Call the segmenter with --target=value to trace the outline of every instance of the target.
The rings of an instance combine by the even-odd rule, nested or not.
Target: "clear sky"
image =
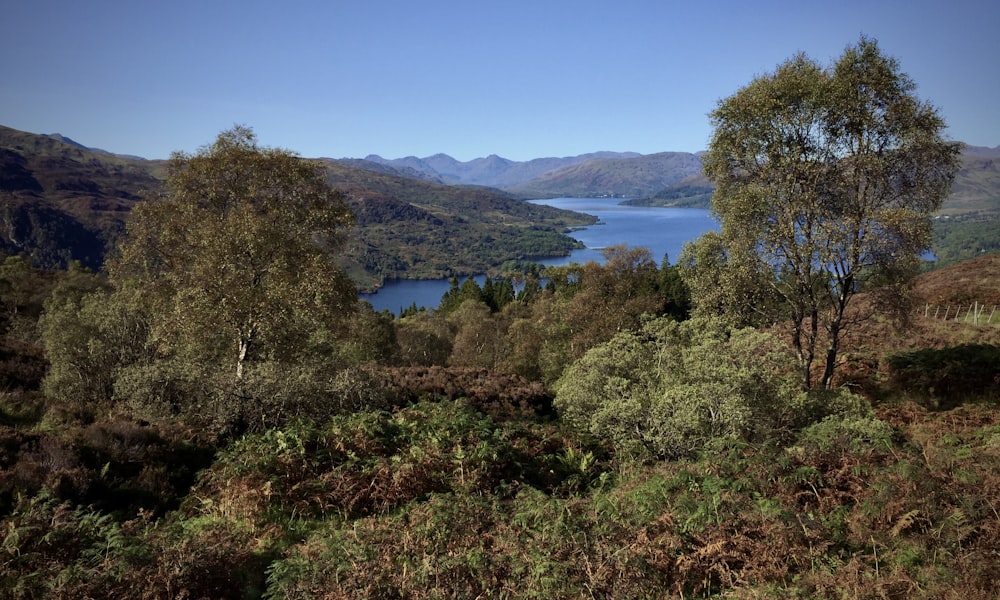
[[[0,0],[0,125],[37,133],[61,133],[85,145],[148,158],[166,158],[174,149],[192,153],[235,124],[252,126],[262,144],[290,149],[306,157],[425,156],[442,152],[464,161],[494,153],[516,161],[605,150],[647,153],[704,150],[711,135],[707,114],[723,98],[800,51],[827,65],[863,35],[875,38],[916,82],[918,95],[938,107],[949,125],[948,138],[990,148],[1000,144],[1000,5],[997,0],[799,0],[795,1],[553,0],[233,0]]]

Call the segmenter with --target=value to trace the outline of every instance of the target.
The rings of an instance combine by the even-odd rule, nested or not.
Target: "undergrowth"
[[[690,459],[643,464],[617,461],[611,452],[564,429],[555,421],[493,418],[461,400],[423,401],[394,411],[363,412],[319,422],[303,420],[230,442],[188,487],[160,487],[175,503],[100,503],[87,489],[125,479],[130,456],[169,464],[179,456],[163,450],[137,454],[140,440],[177,448],[176,433],[138,424],[94,424],[56,438],[4,429],[2,476],[8,491],[0,548],[0,598],[200,598],[651,598],[674,597],[784,598],[995,598],[1000,589],[1000,414],[988,405],[933,412],[912,403],[879,406],[874,417],[835,417],[803,430],[791,445],[723,440]],[[58,439],[84,440],[75,455],[59,450]],[[27,469],[59,471],[24,480]],[[89,472],[97,456],[108,465]]]

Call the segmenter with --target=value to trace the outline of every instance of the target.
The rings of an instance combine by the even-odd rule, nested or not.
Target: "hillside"
[[[966,146],[963,151],[961,160],[962,166],[957,174],[951,192],[939,214],[950,218],[969,219],[995,219],[1000,217],[1000,146],[993,148]],[[686,179],[672,183],[650,194],[631,200],[627,204],[647,206],[698,207],[708,208],[714,186],[699,172]]]
[[[701,161],[698,156],[690,153],[665,152],[637,157],[593,160],[551,171],[522,184],[509,188],[512,193],[527,197],[576,196],[615,196],[628,198],[649,196],[688,177],[696,175],[701,172]]]
[[[957,175],[950,195],[941,213],[950,216],[965,216],[976,215],[993,218],[1000,218],[1000,147],[990,148],[969,146],[964,149],[962,156],[962,167]]]
[[[916,278],[911,296],[911,304],[904,327],[897,327],[892,317],[894,306],[878,306],[873,311],[869,295],[860,294],[853,307],[861,314],[871,314],[850,329],[842,344],[844,363],[842,384],[870,394],[889,383],[893,375],[887,358],[895,354],[914,351],[941,351],[945,369],[954,376],[975,363],[961,365],[962,361],[946,355],[951,349],[981,346],[1000,346],[1000,301],[1000,254],[989,254],[923,273]],[[969,315],[973,305],[983,311],[979,326]],[[935,388],[913,381],[921,394],[934,394]],[[966,384],[990,386],[990,382],[971,378]]]
[[[714,186],[703,173],[699,172],[683,179],[660,190],[651,196],[644,197],[627,200],[624,204],[635,206],[655,206],[685,208],[710,208],[712,195],[714,191]]]
[[[377,286],[386,278],[438,278],[498,270],[505,263],[537,257],[565,255],[579,244],[562,233],[569,228],[594,223],[590,216],[520,201],[490,188],[447,186],[400,176],[349,167],[337,161],[323,160],[331,185],[346,194],[358,221],[347,252],[349,271],[364,289]]]
[[[567,228],[593,223],[592,217],[518,201],[493,189],[450,186],[414,179],[391,169],[364,169],[327,159],[318,159],[328,172],[331,185],[345,193],[358,218],[346,253],[345,266],[363,289],[377,286],[384,278],[426,278],[495,270],[505,263],[529,257],[564,255],[579,244],[564,234]],[[61,268],[73,259],[97,270],[123,233],[125,220],[133,204],[160,191],[165,173],[165,161],[150,161],[91,149],[58,135],[37,135],[0,126],[0,250],[9,254],[26,253],[38,267]]]
[[[628,203],[667,206],[708,207],[712,186],[701,173],[698,154],[673,152],[648,155],[600,152],[564,158],[541,158],[520,163],[493,155],[464,163],[446,155],[388,160],[373,155],[363,159],[318,159],[328,171],[331,184],[346,193],[358,219],[344,263],[360,286],[368,290],[391,278],[434,278],[500,269],[505,264],[530,257],[563,255],[575,246],[565,229],[593,222],[587,217],[518,201],[523,197],[606,196],[636,198]],[[37,135],[0,126],[0,252],[29,254],[37,266],[60,267],[73,260],[98,269],[106,252],[116,244],[132,204],[160,189],[165,161],[152,161],[90,148],[57,134]],[[1000,216],[1000,148],[967,147],[963,155],[963,165],[937,222],[935,250],[946,265],[996,248],[993,220]]]
[[[567,317],[586,326],[623,305],[616,301],[591,310],[602,294],[642,295],[651,289],[628,280],[636,274],[608,269],[595,286],[576,291],[587,303],[539,293],[524,308],[543,318],[509,321],[512,346],[492,348],[483,339],[502,334],[505,318],[486,309],[441,315],[440,340],[427,327],[436,315],[423,313],[400,319],[361,314],[348,343],[401,345],[410,357],[447,349],[439,361],[399,366],[390,351],[377,363],[341,370],[333,380],[297,363],[333,364],[326,350],[262,373],[274,379],[246,404],[259,425],[212,431],[196,412],[213,389],[200,372],[186,388],[160,384],[151,400],[140,389],[118,386],[110,403],[97,384],[67,391],[50,380],[69,359],[54,352],[65,330],[44,325],[54,315],[85,334],[71,359],[85,359],[91,376],[128,374],[136,366],[104,350],[121,328],[105,331],[69,301],[39,322],[43,346],[20,337],[35,323],[46,297],[67,284],[100,287],[95,277],[76,272],[24,273],[8,281],[21,291],[16,318],[0,313],[0,527],[3,531],[0,598],[133,598],[140,589],[144,598],[448,598],[789,598],[996,599],[1000,593],[1000,528],[996,501],[1000,486],[997,328],[922,318],[902,334],[869,322],[849,349],[857,364],[872,366],[866,388],[855,378],[837,392],[781,399],[781,390],[755,385],[758,377],[774,378],[777,365],[717,334],[705,337],[712,345],[662,349],[669,360],[636,360],[635,348],[652,343],[616,327],[622,345],[591,341],[610,391],[628,402],[608,422],[633,418],[647,391],[632,383],[671,368],[711,361],[710,372],[658,387],[690,403],[744,386],[755,391],[753,421],[778,420],[752,437],[717,433],[692,419],[686,428],[662,427],[680,411],[652,413],[642,429],[677,437],[704,426],[705,442],[679,456],[648,456],[568,420],[559,393],[526,376],[470,364],[492,352],[524,358],[540,340],[558,343]],[[918,292],[945,302],[982,295],[995,301],[1000,285],[1000,257],[981,259],[920,277]],[[900,377],[890,353],[911,349],[947,382],[977,386],[946,407],[934,404],[943,388],[916,387]],[[979,365],[951,360],[970,351],[993,362]],[[469,364],[444,366],[449,351]],[[869,391],[870,404],[845,390]],[[710,405],[724,415],[735,401]],[[280,397],[280,419],[267,411]],[[308,401],[313,384],[321,401]],[[384,327],[396,335],[370,335]]]
[[[59,135],[35,135],[0,126],[0,250],[9,253],[27,253],[38,266],[52,267],[65,265],[71,259],[93,268],[100,267],[106,249],[115,243],[123,231],[123,220],[134,203],[149,191],[159,188],[163,162],[141,160],[88,149]]]
[[[967,305],[972,302],[1000,306],[1000,254],[994,253],[961,262],[955,265],[920,275],[915,284],[915,295],[920,301],[934,305]]]
[[[700,175],[701,165],[699,155],[679,152],[669,152],[646,155],[634,153],[596,152],[571,157],[555,158],[540,158],[523,162],[514,161],[494,155],[463,162],[442,153],[424,158],[411,157],[389,160],[372,154],[363,160],[341,159],[341,163],[384,172],[389,168],[399,175],[455,185],[474,185],[495,187],[521,198],[612,196],[617,197],[648,197],[663,189]]]
[[[612,196],[630,198],[626,203],[634,205],[708,208],[714,187],[701,172],[700,155],[694,153],[670,152],[647,155],[624,153],[599,152],[564,158],[542,158],[524,162],[512,161],[495,155],[462,162],[442,153],[424,158],[410,157],[388,160],[373,154],[363,160],[341,159],[341,163],[397,175],[452,185],[478,185],[494,187],[523,198]],[[1000,213],[1000,147],[993,148],[969,146],[963,152],[962,167],[957,175],[952,193],[941,212],[943,216],[962,218],[996,218]]]

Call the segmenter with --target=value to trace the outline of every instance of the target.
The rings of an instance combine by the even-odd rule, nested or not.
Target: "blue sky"
[[[711,134],[707,115],[720,100],[800,51],[827,65],[863,34],[875,38],[917,83],[919,96],[939,107],[949,125],[948,138],[991,148],[1000,142],[1000,4],[994,0],[870,0],[772,2],[640,0],[379,1],[133,0],[3,0],[0,22],[0,125],[38,133],[60,133],[89,146],[152,158],[166,158],[174,150],[193,152],[236,123],[251,126],[263,145],[287,148],[307,157],[424,156],[442,152],[463,160],[494,154],[516,160],[608,150],[646,153],[703,150]]]

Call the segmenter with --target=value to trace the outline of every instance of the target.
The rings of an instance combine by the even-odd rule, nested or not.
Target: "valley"
[[[671,152],[652,154],[597,152],[570,157],[512,161],[494,155],[462,163],[444,154],[420,158],[385,159],[374,155],[361,159],[312,159],[324,165],[331,185],[345,194],[356,218],[342,263],[361,290],[374,291],[386,280],[446,278],[481,273],[499,273],[540,258],[566,257],[583,247],[567,234],[575,228],[594,224],[594,217],[522,201],[527,198],[614,197],[635,205],[708,209],[712,187],[700,172],[700,159],[697,153]],[[138,200],[157,197],[165,174],[165,160],[150,160],[92,149],[63,136],[28,133],[0,126],[0,251],[28,254],[36,266],[63,268],[72,260],[92,269],[100,269],[106,255],[120,241],[128,213]],[[945,251],[944,255],[968,258],[996,242],[978,226],[963,223],[988,223],[1000,216],[1000,148],[966,148],[962,168],[940,215],[948,218],[948,229],[938,239],[970,248]]]
[[[997,325],[934,318],[928,306],[995,306],[1000,300],[1000,255],[992,253],[916,276],[910,301],[887,307],[877,286],[855,299],[832,387],[803,389],[787,321],[776,315],[756,328],[733,325],[734,313],[698,314],[685,271],[647,250],[634,221],[613,232],[613,213],[637,215],[652,240],[712,227],[706,209],[623,206],[616,197],[524,201],[508,191],[404,176],[385,165],[364,169],[338,161],[278,156],[287,172],[230,150],[223,170],[199,155],[197,177],[160,200],[164,163],[88,150],[64,138],[1,131],[0,236],[8,255],[0,266],[0,598],[240,598],[383,597],[838,597],[993,598],[998,592],[996,493],[1000,486]],[[358,280],[376,287],[383,277],[515,269],[545,254],[551,267],[526,272],[517,291],[508,278],[451,284],[436,310],[380,311],[354,299]],[[311,213],[295,212],[298,189],[324,193],[312,210],[352,211],[356,222],[344,231],[349,282],[305,229]],[[958,201],[939,221],[988,224],[989,158],[967,163]],[[117,269],[95,274],[72,263],[99,264],[120,237],[129,214],[135,217]],[[317,185],[263,187],[257,183],[288,172]],[[947,232],[978,254],[986,230]],[[694,215],[701,219],[680,227],[656,215]],[[237,183],[204,193],[219,171]]]

